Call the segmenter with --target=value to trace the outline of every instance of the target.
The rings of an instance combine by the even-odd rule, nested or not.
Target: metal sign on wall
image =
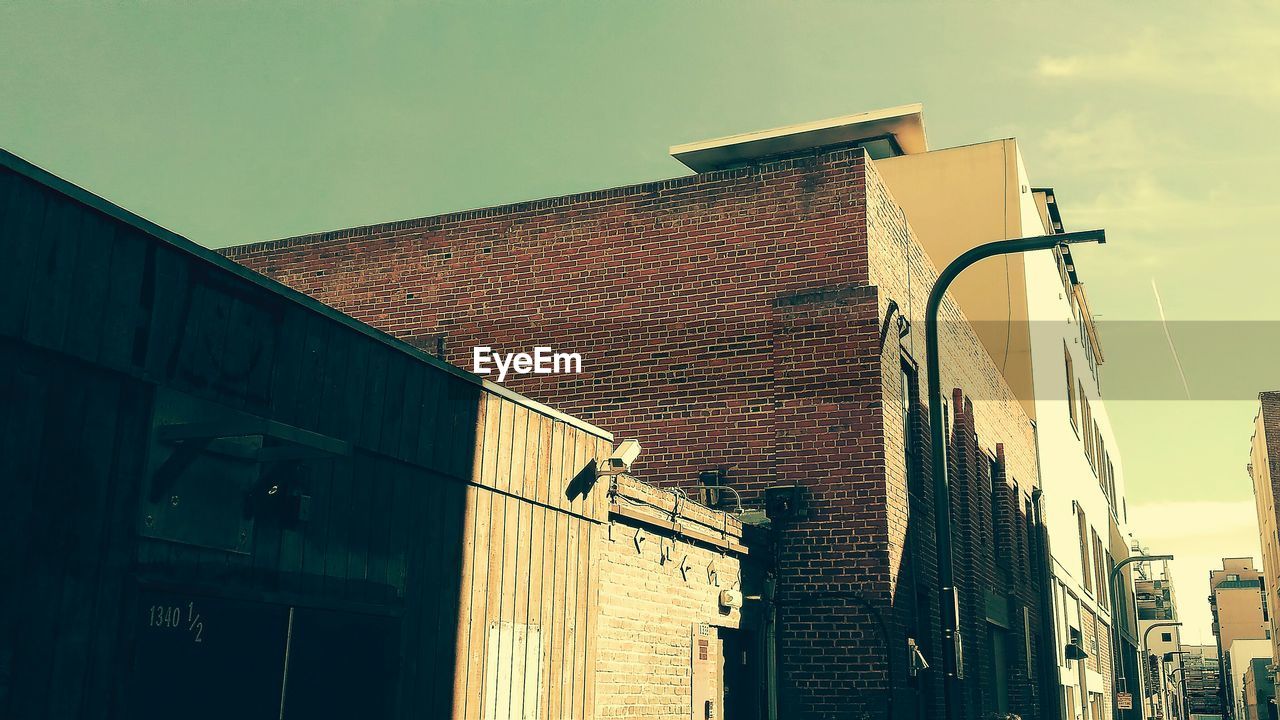
[[[720,716],[720,698],[719,685],[721,649],[716,628],[706,623],[693,623],[691,627],[691,720],[711,720]]]

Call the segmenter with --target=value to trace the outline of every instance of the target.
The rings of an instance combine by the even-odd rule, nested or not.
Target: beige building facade
[[[1142,693],[1132,599],[1132,568],[1122,573],[1119,588],[1110,587],[1110,569],[1128,555],[1123,466],[1101,391],[1102,349],[1080,273],[1068,246],[1053,251],[1001,256],[979,262],[960,275],[950,289],[1035,427],[1044,514],[1050,537],[1055,654],[1062,717],[1071,720],[1112,717],[1115,688],[1134,695],[1134,710],[1123,716],[1139,718]],[[875,160],[877,167],[936,266],[942,267],[967,249],[998,240],[1065,232],[1055,191],[1031,183],[1017,138],[1005,138],[962,146],[919,151]],[[1119,624],[1125,661],[1115,664],[1113,642]],[[1088,661],[1072,659],[1067,647],[1082,645]]]
[[[1210,606],[1213,618],[1212,629],[1217,640],[1221,682],[1221,693],[1225,714],[1234,718],[1237,694],[1232,678],[1230,649],[1239,640],[1270,640],[1269,614],[1266,607],[1262,572],[1255,568],[1253,558],[1223,558],[1223,569],[1210,572]]]
[[[1256,692],[1256,681],[1250,681],[1255,659],[1270,658],[1271,646],[1269,639],[1238,639],[1233,641],[1227,652],[1224,665],[1229,675],[1225,682],[1229,684],[1233,701],[1232,716],[1238,720],[1257,720],[1258,712]]]

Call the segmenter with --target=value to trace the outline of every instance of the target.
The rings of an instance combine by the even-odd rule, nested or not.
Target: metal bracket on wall
[[[262,464],[278,462],[290,462],[334,456],[350,456],[352,451],[350,443],[260,417],[237,415],[219,421],[160,425],[154,430],[157,441],[175,446],[175,450],[154,473],[149,496],[152,502],[158,502],[169,490],[180,475],[203,453],[214,454],[245,462]]]
[[[644,542],[648,537],[643,529],[637,529],[634,540],[637,552],[642,552],[642,547]]]
[[[349,457],[354,451],[348,442],[272,420],[178,391],[165,389],[156,394],[147,441],[146,475],[139,504],[137,529],[140,537],[244,554],[253,552],[254,529],[259,520],[290,529],[309,521],[311,513],[310,464]]]
[[[688,579],[688,574],[693,568],[693,567],[687,555],[682,558],[679,567],[683,578],[687,583]]]

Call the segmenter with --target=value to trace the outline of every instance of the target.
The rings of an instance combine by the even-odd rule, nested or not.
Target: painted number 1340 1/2
[[[176,605],[151,605],[148,612],[148,625],[155,628],[179,630],[185,629],[191,636],[193,642],[202,643],[204,624],[201,616],[194,606],[194,602],[189,602],[186,608]]]

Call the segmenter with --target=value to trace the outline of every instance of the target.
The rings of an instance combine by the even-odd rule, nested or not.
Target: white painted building
[[[953,293],[1036,426],[1044,519],[1050,533],[1058,672],[1065,720],[1105,720],[1113,717],[1113,663],[1111,657],[1114,601],[1108,589],[1110,569],[1129,554],[1123,465],[1103,397],[1100,366],[1104,355],[1081,278],[1069,249],[991,258],[964,272],[952,287]],[[1027,174],[1017,139],[1004,139],[952,148],[918,150],[876,160],[875,165],[939,268],[967,249],[997,240],[1064,232],[1053,189],[1035,187]],[[1125,572],[1120,602],[1130,618],[1125,624],[1125,686],[1134,696],[1134,710],[1124,717],[1141,718],[1140,668],[1132,612],[1132,572]],[[924,143],[898,143],[903,147],[921,147]]]

